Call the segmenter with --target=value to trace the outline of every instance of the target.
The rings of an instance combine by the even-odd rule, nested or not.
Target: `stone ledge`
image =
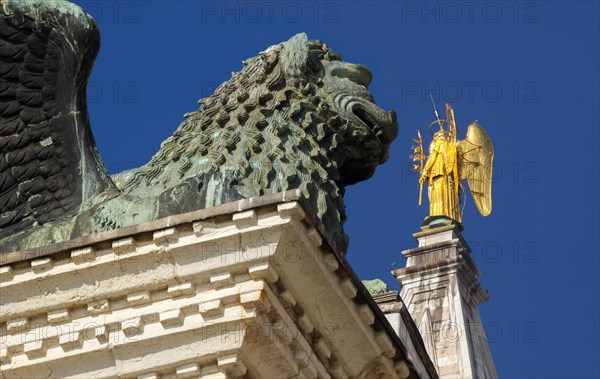
[[[217,367],[220,374],[230,377],[250,372],[262,377],[266,368],[256,364],[262,354],[276,354],[283,367],[288,367],[288,374],[312,377],[357,377],[368,364],[376,364],[391,377],[398,377],[404,362],[414,375],[413,365],[406,361],[406,350],[341,254],[335,251],[310,222],[296,200],[286,203],[272,202],[249,209],[236,209],[229,217],[194,219],[168,226],[150,223],[136,233],[125,235],[121,230],[105,235],[106,239],[78,246],[71,244],[49,256],[36,259],[36,266],[7,265],[2,274],[10,280],[0,283],[3,309],[9,310],[0,316],[6,319],[7,343],[0,358],[3,373],[8,378],[47,365],[67,371],[75,368],[67,362],[92,356],[105,357],[106,371],[95,376],[138,376],[187,375],[202,376],[203,367]],[[193,362],[183,354],[167,364],[156,349],[156,339],[173,344],[193,331],[209,330],[215,325],[242,328],[233,346],[222,354],[209,353],[223,358],[220,363]],[[22,338],[40,317],[62,330],[57,334],[30,341]],[[155,368],[142,367],[136,357],[122,358],[132,366],[124,373],[116,366],[114,354],[146,354],[145,349],[150,349],[148,356]],[[258,332],[261,337],[242,350],[242,345],[252,341],[252,332]],[[253,331],[249,325],[252,320],[263,323],[259,329]],[[197,341],[189,341],[189,346],[181,343],[182,352]],[[230,356],[240,357],[240,364],[231,361]],[[291,254],[290,246],[297,246],[297,255]],[[436,377],[435,370],[422,377]],[[47,326],[35,324],[34,331]],[[83,327],[91,323],[96,326],[91,329]],[[295,337],[291,342],[286,330]]]
[[[294,202],[307,203],[299,190],[291,190],[285,192],[260,196],[255,198],[245,199],[208,208],[182,214],[170,216],[145,223],[81,237],[47,246],[42,246],[28,250],[2,252],[0,256],[0,265],[4,265],[50,255],[67,250],[88,246],[108,240],[114,240],[156,229],[156,231],[199,220],[203,220],[223,215],[236,213],[273,204]]]

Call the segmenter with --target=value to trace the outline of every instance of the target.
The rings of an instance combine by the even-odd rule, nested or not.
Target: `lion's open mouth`
[[[354,104],[351,109],[353,113],[360,121],[364,123],[379,141],[384,145],[390,144],[394,137],[395,123],[395,112],[392,110],[387,113],[380,109],[369,109],[361,104]]]

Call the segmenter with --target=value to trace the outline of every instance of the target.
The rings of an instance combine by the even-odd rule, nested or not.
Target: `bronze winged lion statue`
[[[309,40],[305,34],[299,34],[245,61],[244,66],[210,96],[201,100],[199,109],[186,115],[184,121],[147,164],[123,174],[113,182],[97,151],[87,114],[86,84],[99,48],[99,31],[93,19],[77,6],[65,1],[28,1],[0,0],[0,243],[7,249],[24,249],[145,222],[168,216],[210,207],[228,202],[296,189],[306,198],[314,215],[343,247],[347,242],[342,226],[346,218],[342,199],[345,186],[370,178],[377,166],[387,160],[389,147],[398,132],[394,111],[384,111],[375,105],[368,88],[372,75],[365,66],[348,63],[321,41]]]

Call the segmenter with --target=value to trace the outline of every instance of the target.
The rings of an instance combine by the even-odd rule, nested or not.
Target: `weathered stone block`
[[[53,267],[54,263],[52,259],[50,258],[43,258],[41,259],[37,259],[32,261],[31,264],[32,270],[36,273],[51,269]]]
[[[72,261],[76,264],[91,263],[96,259],[96,250],[92,247],[85,247],[87,248],[78,249],[71,251],[71,257]]]

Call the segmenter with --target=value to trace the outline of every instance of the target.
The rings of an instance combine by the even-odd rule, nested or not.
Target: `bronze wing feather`
[[[115,188],[97,152],[88,121],[86,93],[87,80],[99,46],[99,33],[93,20],[78,7],[65,1],[25,1],[3,0],[0,4],[0,238],[32,227],[75,214],[80,210],[85,201],[110,188]]]
[[[492,210],[492,194],[491,196],[494,152],[493,146],[489,137],[482,127],[476,121],[468,127],[466,138],[457,143],[459,180],[466,179],[471,193],[478,210],[484,216],[488,216]]]

